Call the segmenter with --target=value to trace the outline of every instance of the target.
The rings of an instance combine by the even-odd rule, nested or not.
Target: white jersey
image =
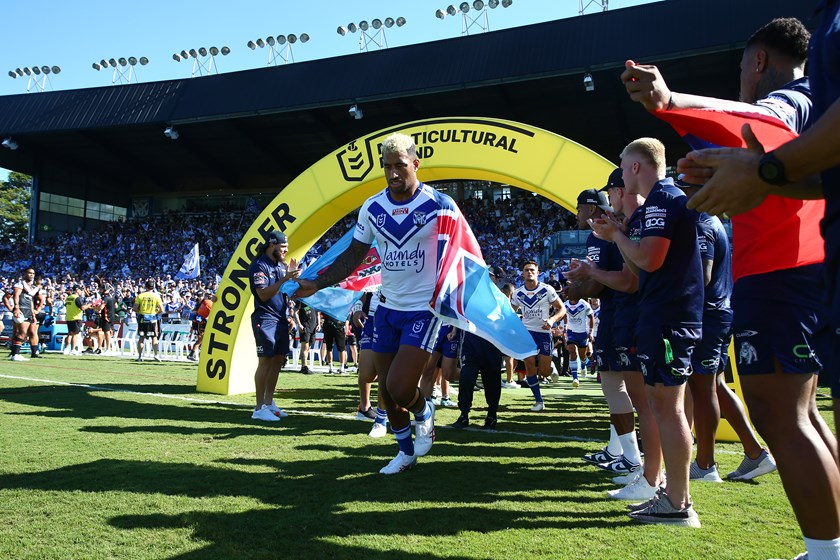
[[[543,325],[553,313],[553,303],[559,299],[559,297],[554,288],[547,284],[539,282],[534,290],[528,290],[524,285],[516,289],[511,298],[511,302],[514,307],[521,308],[523,324],[530,331],[541,331],[548,332],[543,329]]]
[[[442,205],[455,207],[454,201],[449,197],[422,183],[412,199],[403,203],[394,202],[386,189],[371,197],[362,205],[354,235],[355,240],[368,245],[376,241],[381,261],[382,287],[381,292],[384,297],[384,306],[399,311],[428,310],[435,286],[438,254],[438,212]]]
[[[593,316],[593,311],[589,303],[584,300],[580,300],[573,305],[567,301],[565,305],[567,312],[567,331],[577,333],[589,333],[589,318]]]

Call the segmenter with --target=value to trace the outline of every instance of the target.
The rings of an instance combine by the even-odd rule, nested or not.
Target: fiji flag
[[[176,275],[176,279],[192,279],[197,278],[200,274],[200,267],[199,246],[196,242],[191,252],[186,255],[184,262]]]
[[[451,199],[440,197],[441,208],[438,215],[438,248],[437,279],[431,305],[433,311],[444,322],[480,336],[497,346],[504,354],[520,359],[537,354],[538,350],[531,336],[511,307],[508,298],[492,283],[478,243],[464,217]]]
[[[366,291],[373,291],[381,284],[381,280],[379,256],[374,243],[363,261],[349,277],[337,287],[330,287],[322,289],[311,296],[300,299],[311,307],[328,315],[339,321],[343,321],[347,319],[353,305],[362,295]],[[340,240],[335,243],[319,258],[311,264],[301,273],[300,278],[310,280],[314,280],[338,258],[349,246],[353,238],[354,229],[350,229]],[[281,291],[288,296],[292,296],[300,285],[293,280],[289,280],[281,286]]]

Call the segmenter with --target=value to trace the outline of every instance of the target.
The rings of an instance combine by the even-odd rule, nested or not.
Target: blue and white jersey
[[[353,239],[368,245],[377,242],[382,266],[382,292],[385,307],[400,311],[427,310],[435,288],[438,251],[438,213],[442,205],[449,204],[456,206],[451,198],[422,183],[410,201],[398,203],[391,198],[387,188],[371,197],[362,205]]]
[[[559,297],[554,289],[550,286],[544,283],[538,283],[535,289],[529,290],[523,285],[515,290],[511,298],[511,302],[513,306],[520,309],[524,326],[530,331],[543,332],[548,332],[543,329],[544,324],[553,313],[553,302],[557,301]]]
[[[569,301],[565,302],[567,322],[567,331],[576,333],[589,334],[589,318],[594,315],[593,311],[589,303],[584,300],[578,300],[577,304],[571,304]]]

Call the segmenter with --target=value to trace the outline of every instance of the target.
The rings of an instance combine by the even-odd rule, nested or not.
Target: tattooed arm
[[[299,298],[310,296],[319,290],[325,287],[331,286],[347,278],[358,266],[362,261],[369,249],[371,245],[364,244],[354,239],[346,250],[321,274],[317,277],[315,281],[299,279],[295,280],[300,284],[300,288],[295,292],[294,297]]]

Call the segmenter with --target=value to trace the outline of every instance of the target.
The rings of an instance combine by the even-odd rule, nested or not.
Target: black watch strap
[[[785,171],[784,165],[775,155],[773,151],[763,155],[759,163],[758,174],[763,181],[772,185],[782,186],[789,183]]]

